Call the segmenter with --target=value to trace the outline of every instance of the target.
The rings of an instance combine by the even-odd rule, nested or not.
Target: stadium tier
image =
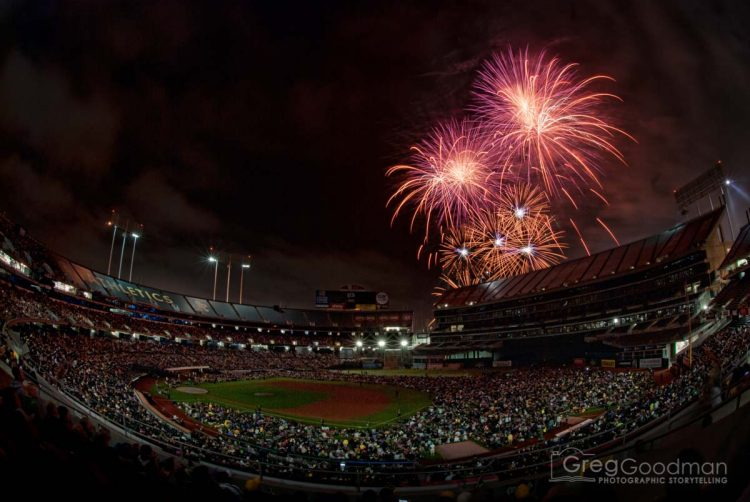
[[[718,209],[653,236],[552,267],[496,281],[447,291],[437,300],[435,312],[436,325],[429,345],[420,347],[421,360],[433,364],[447,357],[450,361],[462,360],[467,363],[521,364],[543,360],[569,361],[575,357],[587,361],[616,360],[618,366],[633,365],[665,366],[674,358],[678,342],[721,325],[721,312],[708,308],[717,291],[723,287],[722,270],[747,253],[747,226],[742,232],[732,251],[728,255],[719,223],[723,209]]]

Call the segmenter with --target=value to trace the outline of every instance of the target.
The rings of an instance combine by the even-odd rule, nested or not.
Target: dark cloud
[[[0,175],[4,181],[7,188],[12,187],[14,195],[9,197],[10,201],[14,203],[16,211],[22,211],[28,208],[33,208],[33,212],[37,219],[43,221],[49,218],[57,218],[59,214],[65,214],[75,210],[75,203],[73,195],[69,190],[67,184],[49,176],[39,173],[32,164],[24,161],[17,155],[13,155],[0,162]]]
[[[151,231],[161,234],[179,234],[186,231],[209,233],[220,227],[220,222],[214,214],[205,209],[197,207],[191,203],[183,192],[177,187],[166,179],[162,171],[158,170],[150,170],[141,174],[129,184],[126,190],[125,205],[139,223],[147,221]]]
[[[732,176],[747,187],[750,101],[750,4],[730,1],[632,1],[559,0],[539,2],[333,2],[300,4],[229,2],[9,2],[0,8],[0,181],[7,189],[1,206],[42,238],[78,260],[105,269],[111,236],[101,224],[113,206],[147,225],[135,268],[136,278],[153,284],[206,296],[211,291],[212,273],[202,260],[209,245],[256,257],[248,279],[252,301],[310,306],[314,289],[353,283],[391,292],[395,303],[415,305],[427,317],[434,274],[415,258],[419,238],[408,233],[408,222],[399,220],[391,229],[389,211],[384,208],[391,185],[383,175],[387,166],[402,159],[411,143],[440,120],[465,113],[476,68],[493,51],[509,46],[545,48],[566,60],[579,62],[582,74],[607,73],[617,80],[609,88],[625,100],[610,109],[613,121],[634,135],[638,143],[620,142],[629,167],[605,162],[605,193],[611,206],[583,203],[579,212],[562,205],[561,221],[575,217],[593,250],[613,244],[594,218],[606,220],[624,242],[657,231],[682,219],[672,200],[672,190],[722,158]],[[583,252],[570,235],[571,256]]]
[[[109,168],[118,126],[117,114],[112,105],[106,98],[96,94],[88,96],[78,96],[73,93],[69,83],[64,76],[52,68],[38,67],[14,49],[6,58],[0,77],[0,121],[6,134],[15,135],[19,142],[42,153],[55,168],[83,172],[88,176],[97,175]]]

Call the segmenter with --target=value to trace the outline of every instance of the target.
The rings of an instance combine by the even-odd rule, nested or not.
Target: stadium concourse
[[[653,433],[676,417],[701,416],[747,389],[750,330],[746,325],[748,233],[746,226],[728,254],[719,240],[717,211],[648,239],[531,274],[448,293],[441,299],[432,344],[417,348],[414,364],[487,366],[496,360],[503,369],[458,376],[337,372],[342,347],[352,347],[364,329],[376,334],[381,320],[327,312],[294,311],[292,317],[268,322],[261,307],[252,307],[259,320],[243,317],[244,306],[202,300],[210,309],[198,313],[199,299],[167,293],[144,286],[119,284],[114,278],[92,279],[94,272],[59,258],[6,221],[0,273],[0,317],[3,322],[2,361],[10,376],[3,382],[0,463],[11,479],[27,479],[30,472],[44,472],[50,482],[38,488],[41,493],[99,493],[103,488],[122,495],[175,499],[259,499],[314,486],[332,496],[373,500],[374,491],[393,486],[402,497],[432,496],[446,490],[473,492],[474,499],[541,495],[549,488],[550,454],[568,446],[592,453],[606,453]],[[384,427],[333,427],[281,417],[262,410],[247,412],[210,402],[179,403],[179,414],[159,409],[153,396],[135,390],[142,378],[152,378],[176,387],[186,376],[194,384],[279,377],[383,385],[427,391],[433,403]],[[467,442],[482,445],[486,454],[449,460],[438,457],[439,447]],[[707,489],[718,497],[745,488],[732,483]],[[411,323],[409,312],[381,314],[389,322]],[[743,480],[732,465],[728,478]],[[325,329],[311,319],[327,319]]]

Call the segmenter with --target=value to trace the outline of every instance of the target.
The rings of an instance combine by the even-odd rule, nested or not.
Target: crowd
[[[188,415],[220,431],[219,437],[182,433],[151,414],[137,401],[130,382],[145,371],[164,373],[168,368],[187,366],[208,366],[212,370],[204,375],[214,381],[238,377],[234,370],[253,370],[242,378],[264,378],[277,375],[336,380],[342,375],[325,369],[336,361],[332,355],[220,350],[175,344],[134,341],[28,328],[24,336],[33,366],[49,380],[99,414],[189,456],[308,480],[314,471],[334,480],[347,476],[337,468],[344,461],[348,470],[366,478],[388,473],[405,482],[402,472],[410,472],[422,480],[451,474],[430,474],[439,468],[426,468],[419,461],[434,457],[436,446],[470,439],[489,448],[519,448],[520,454],[491,459],[466,467],[470,472],[517,470],[549,458],[544,449],[569,443],[589,448],[623,436],[684,406],[705,392],[706,386],[719,385],[712,376],[731,369],[732,362],[750,346],[750,330],[729,328],[713,336],[694,352],[690,366],[684,359],[676,365],[681,371],[669,385],[658,386],[648,371],[615,371],[593,368],[533,368],[469,377],[396,377],[347,375],[348,380],[416,388],[430,393],[434,404],[388,428],[330,428],[290,421],[260,412],[245,413],[215,405],[195,403],[182,405]],[[602,411],[590,424],[560,437],[552,433],[561,429],[567,416]]]
[[[188,458],[181,459],[172,455],[163,455],[147,444],[129,441],[97,425],[86,415],[77,418],[70,408],[42,399],[36,388],[24,385],[24,375],[18,366],[14,366],[12,380],[0,372],[0,450],[0,471],[7,482],[5,488],[6,494],[43,500],[63,499],[69,497],[79,500],[98,500],[104,498],[128,500],[150,499],[166,501],[212,501],[225,502],[252,501],[295,501],[324,500],[347,501],[343,495],[331,494],[318,498],[299,493],[272,494],[257,476],[246,480],[232,477],[227,470],[209,468]],[[397,499],[380,497],[383,501],[392,502]]]
[[[461,466],[464,475],[503,470],[522,470],[548,459],[546,448],[568,444],[589,448],[625,436],[705,395],[709,404],[721,391],[721,378],[731,374],[750,344],[750,332],[745,328],[729,328],[709,338],[688,358],[684,352],[673,367],[673,379],[666,385],[657,385],[649,372],[553,367],[519,368],[508,372],[459,377],[389,377],[366,375],[347,375],[347,380],[417,389],[430,393],[432,405],[390,427],[331,428],[299,423],[262,413],[243,413],[216,405],[196,403],[182,404],[185,414],[220,431],[218,437],[187,433],[156,417],[143,406],[133,391],[132,381],[145,374],[167,376],[171,367],[206,367],[193,378],[217,381],[238,378],[265,378],[278,375],[326,380],[341,380],[341,374],[327,370],[339,361],[332,353],[302,350],[251,350],[249,344],[269,343],[272,335],[191,324],[179,325],[82,305],[74,305],[43,292],[3,284],[0,288],[0,319],[22,318],[47,320],[47,327],[24,324],[19,328],[30,351],[28,361],[43,378],[101,416],[186,457],[306,479],[315,476],[337,481],[356,473],[359,482],[393,474],[393,480],[406,481],[405,471],[422,480],[453,476],[454,466],[425,466],[423,460],[435,458],[438,445],[472,440],[490,449],[512,450],[516,453]],[[177,337],[204,340],[244,341],[248,350],[221,350],[213,344],[175,343]],[[586,425],[563,435],[554,434],[564,428],[568,416],[587,414],[596,418]],[[139,339],[127,333],[158,335]]]

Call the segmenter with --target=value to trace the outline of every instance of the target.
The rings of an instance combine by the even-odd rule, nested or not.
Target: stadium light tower
[[[225,300],[228,304],[229,300],[230,281],[231,277],[231,270],[232,258],[230,254],[227,265],[227,270],[226,291],[226,300]]]
[[[720,187],[720,192],[723,197],[726,208],[726,213],[730,231],[730,240],[734,242],[734,225],[732,217],[731,210],[729,195],[729,192],[732,187],[732,179],[726,178],[724,182],[724,187]]]
[[[126,223],[124,230],[122,234],[122,244],[119,264],[118,273],[118,279],[121,278],[123,262],[124,255],[128,232],[129,220]]]
[[[239,303],[242,304],[244,299],[243,298],[243,290],[244,274],[245,270],[250,269],[251,265],[251,259],[252,259],[251,255],[247,255],[248,261],[247,263],[243,262],[241,264],[240,288],[239,295]]]
[[[213,286],[213,299],[215,302],[216,298],[216,288],[217,286],[218,268],[219,259],[213,255],[208,257],[208,261],[211,263],[214,263],[215,266]]]
[[[133,268],[135,255],[136,245],[138,240],[142,235],[138,232],[131,232],[131,236],[133,239],[133,244],[131,258],[129,274],[129,282],[132,282]]]
[[[113,228],[111,244],[110,249],[108,262],[107,275],[111,275],[111,267],[115,242],[117,233],[119,216],[116,210],[112,210],[110,219],[107,223],[107,225]]]
[[[380,349],[381,356],[383,361],[384,366],[385,364],[385,354],[386,340],[384,339],[378,339],[377,344]]]

